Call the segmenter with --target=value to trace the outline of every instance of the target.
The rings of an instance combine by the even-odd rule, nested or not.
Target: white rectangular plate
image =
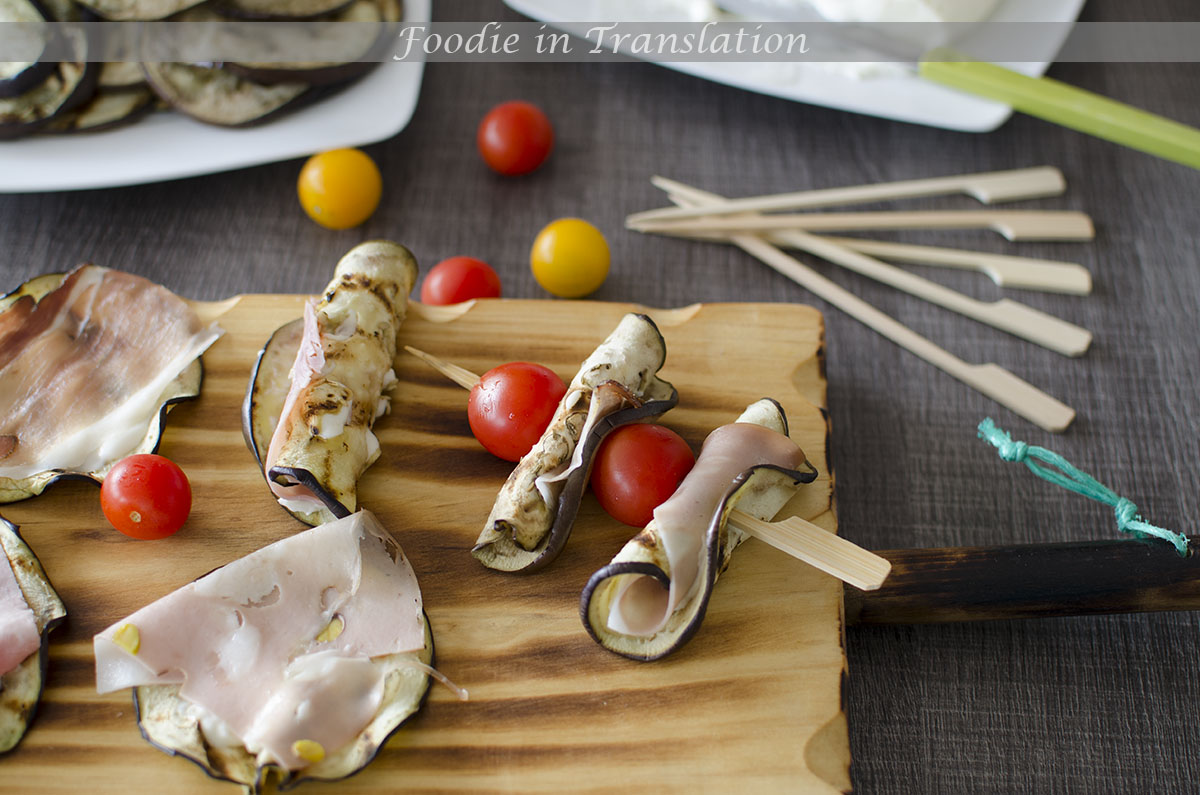
[[[776,97],[869,115],[960,131],[989,132],[1007,121],[1013,110],[1007,105],[958,92],[923,80],[912,69],[898,75],[852,77],[820,64],[663,62],[663,66],[712,81]],[[512,9],[542,22],[621,21],[603,18],[604,0],[589,3],[578,0],[504,0]],[[1085,0],[1003,0],[989,19],[1000,22],[1034,20],[1052,22],[1074,22]],[[1022,73],[1041,76],[1056,56],[1060,42],[1046,51],[1038,61],[1001,64]]]
[[[246,129],[229,129],[208,125],[172,112],[157,112],[128,126],[104,132],[63,135],[37,135],[14,141],[0,141],[0,191],[8,193],[86,189],[147,183],[218,172],[289,159],[331,149],[364,145],[389,138],[403,129],[411,119],[417,103],[424,64],[420,62],[382,63],[366,76],[336,95],[272,121]],[[430,0],[404,0],[405,24],[422,24],[430,21]]]

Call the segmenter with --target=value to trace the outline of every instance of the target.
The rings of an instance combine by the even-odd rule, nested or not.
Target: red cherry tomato
[[[521,101],[510,101],[498,105],[486,114],[477,130],[477,147],[486,164],[501,174],[511,176],[526,174],[538,168],[548,157],[553,147],[554,133],[551,123],[543,111],[532,103]]]
[[[109,522],[118,530],[128,536],[140,539],[160,539],[171,535],[180,529],[190,513],[192,496],[189,481],[180,467],[167,458],[152,454],[136,454],[121,460],[108,473],[101,486],[101,508]]]
[[[653,510],[671,496],[695,463],[695,457],[690,447],[678,434],[663,426],[638,423],[620,427],[606,437],[596,454],[590,484],[600,504],[611,517],[627,525],[643,528],[653,517]]]
[[[468,401],[468,420],[473,433],[486,450],[504,460],[517,461],[533,447],[549,424],[561,399],[566,392],[566,385],[554,372],[540,365],[524,362],[512,362],[489,370],[471,390]]]
[[[428,273],[423,280],[420,294],[422,303],[434,305],[454,304],[478,298],[500,297],[501,285],[499,277],[489,265],[481,260],[465,256],[455,256],[439,262]]]

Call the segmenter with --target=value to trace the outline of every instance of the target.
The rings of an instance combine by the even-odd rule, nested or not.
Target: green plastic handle
[[[1022,112],[1107,140],[1195,168],[1200,169],[1200,130],[1046,77],[1030,77],[992,63],[964,60],[937,60],[936,51],[928,54],[919,64],[919,75],[932,81],[976,95],[1005,103]]]

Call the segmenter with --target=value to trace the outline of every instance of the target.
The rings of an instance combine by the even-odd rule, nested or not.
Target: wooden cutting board
[[[468,553],[511,466],[486,454],[470,435],[465,412],[467,393],[406,353],[399,355],[392,411],[376,425],[383,455],[360,482],[360,499],[399,540],[418,574],[435,638],[437,668],[471,694],[465,703],[435,684],[424,709],[404,726],[365,771],[337,785],[304,784],[300,792],[379,793],[399,791],[762,791],[825,792],[849,789],[849,747],[840,689],[846,665],[842,642],[842,584],[752,539],[739,548],[716,587],[703,628],[680,652],[657,663],[636,663],[608,653],[588,639],[578,617],[580,591],[591,572],[606,563],[636,530],[611,521],[588,494],[566,550],[547,571],[524,577],[484,570]],[[177,536],[156,543],[128,540],[105,523],[93,485],[61,482],[36,499],[0,507],[37,552],[69,610],[68,623],[53,634],[47,689],[35,725],[15,752],[0,760],[0,791],[28,793],[236,793],[235,785],[209,780],[198,767],[155,750],[139,736],[129,693],[95,694],[91,637],[110,623],[221,565],[304,528],[276,505],[241,438],[240,405],[257,351],[275,328],[301,314],[301,296],[247,296],[197,307],[227,331],[206,355],[202,397],[172,411],[161,450],[187,471],[195,492],[192,516]],[[566,379],[628,310],[648,311],[665,334],[668,356],[661,375],[679,389],[681,403],[664,419],[697,449],[706,434],[764,395],[782,402],[794,436],[823,474],[784,509],[836,530],[828,464],[822,318],[810,307],[782,304],[708,304],[666,311],[595,302],[498,300],[450,310],[413,305],[400,340],[480,373],[501,362],[527,358],[550,366]]]

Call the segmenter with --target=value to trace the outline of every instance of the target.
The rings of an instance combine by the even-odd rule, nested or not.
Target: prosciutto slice
[[[38,300],[25,294],[0,315],[0,478],[21,479],[50,470],[95,472],[130,453],[141,443],[161,409],[161,397],[170,383],[221,335],[219,329],[206,328],[182,299],[142,277],[86,264],[67,275],[59,286]]]
[[[18,583],[7,556],[0,549],[0,676],[9,673],[40,648],[41,638],[35,615],[28,604]]]
[[[202,710],[203,724],[227,731],[270,762],[295,770],[310,762],[301,755],[304,741],[332,751],[343,746],[368,724],[380,705],[384,687],[382,670],[369,662],[375,657],[421,650],[425,642],[421,595],[414,572],[395,541],[369,512],[361,512],[287,538],[226,566],[153,603],[104,630],[94,638],[98,691],[102,693],[140,685],[181,684],[179,695]]]

